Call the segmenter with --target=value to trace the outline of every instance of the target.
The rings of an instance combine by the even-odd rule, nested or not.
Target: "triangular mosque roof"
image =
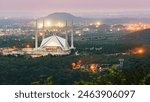
[[[49,47],[61,47],[63,50],[66,46],[66,39],[63,38],[55,35],[48,37],[44,39],[43,40],[41,44],[40,48]],[[68,47],[68,44],[67,45]]]

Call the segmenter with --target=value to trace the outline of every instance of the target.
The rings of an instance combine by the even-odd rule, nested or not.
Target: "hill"
[[[7,19],[0,19],[0,26],[3,26],[8,25],[6,26],[10,25],[8,26],[12,25],[16,25],[19,24],[23,22],[29,22],[33,19],[25,18],[9,18]]]
[[[49,14],[46,18],[51,20],[54,21],[63,21],[63,22],[67,20],[69,22],[73,22],[71,21],[78,22],[82,22],[86,20],[85,18],[77,17],[69,13],[59,12],[51,14]]]
[[[123,42],[129,43],[142,44],[150,44],[150,29],[146,29],[146,30],[139,31],[131,33],[128,34],[122,37],[121,40]]]

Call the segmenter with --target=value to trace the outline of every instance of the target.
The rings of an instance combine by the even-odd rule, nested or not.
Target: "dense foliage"
[[[26,57],[26,56],[15,57],[9,56],[0,56],[0,84],[150,84],[150,55],[140,56],[111,56],[97,55],[96,60],[94,54],[93,56],[89,55],[83,56],[76,56],[72,55],[70,56],[58,57],[46,56],[48,57],[38,58],[34,58],[36,59]],[[107,70],[104,72],[91,72],[80,70],[72,70],[71,67],[71,63],[78,60],[81,59],[84,61],[104,63],[110,63],[111,67]],[[117,69],[114,64],[118,64],[118,58],[122,58],[126,59],[124,68]]]

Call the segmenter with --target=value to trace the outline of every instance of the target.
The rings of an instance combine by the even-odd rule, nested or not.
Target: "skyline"
[[[110,12],[114,12],[127,11],[125,12],[134,11],[149,11],[150,9],[149,5],[150,1],[148,0],[123,0],[125,1],[116,0],[110,1],[112,0],[81,0],[83,1],[78,0],[72,1],[74,0],[58,0],[52,1],[46,0],[42,1],[38,0],[31,0],[33,1],[27,0],[11,0],[13,1],[7,0],[1,0],[0,5],[0,17],[5,16],[12,16],[16,17],[20,16],[24,16],[28,17],[28,16],[32,17],[37,16],[44,16],[50,13],[57,12],[68,12],[83,16],[82,15],[81,13],[87,13],[85,14],[92,13],[94,14],[99,13]]]

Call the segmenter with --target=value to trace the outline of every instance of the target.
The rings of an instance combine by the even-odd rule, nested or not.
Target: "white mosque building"
[[[46,55],[48,54],[57,56],[62,55],[69,55],[71,53],[71,49],[75,49],[74,47],[73,32],[74,34],[73,27],[73,23],[72,26],[71,39],[71,43],[70,45],[72,46],[69,46],[68,40],[67,27],[67,21],[66,24],[66,39],[62,37],[58,36],[54,34],[52,36],[45,38],[44,27],[43,28],[43,39],[40,46],[38,48],[38,34],[36,30],[35,37],[35,48],[36,52],[41,52],[41,51],[45,53],[44,56],[46,53]],[[43,21],[43,27],[44,25],[44,19]],[[37,20],[36,22],[36,28],[37,26]]]
[[[63,38],[56,35],[53,35],[44,39],[43,40],[39,48],[37,49],[39,50],[43,50],[43,51],[48,53],[52,55],[68,55],[72,52],[71,51],[67,40]]]

